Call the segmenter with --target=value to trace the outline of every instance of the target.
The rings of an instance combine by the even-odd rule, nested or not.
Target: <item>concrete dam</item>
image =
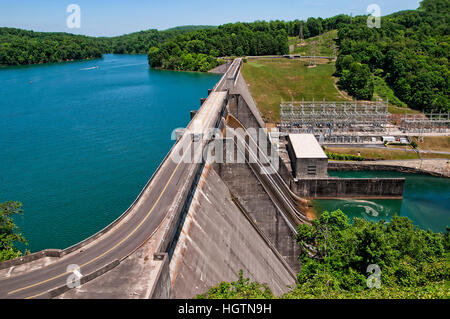
[[[191,113],[192,120],[186,128],[178,133],[177,141],[136,200],[125,213],[110,225],[85,241],[64,250],[47,250],[0,263],[0,298],[192,298],[223,281],[236,281],[242,268],[245,277],[268,285],[277,296],[287,292],[296,282],[296,274],[300,268],[298,260],[299,248],[294,239],[296,227],[301,223],[310,223],[304,212],[308,204],[306,198],[311,198],[319,191],[323,197],[332,187],[316,187],[315,191],[297,181],[281,159],[268,134],[262,134],[263,146],[255,142],[247,131],[266,128],[240,71],[242,60],[236,58],[213,89],[209,91],[199,110]],[[226,157],[241,158],[241,161],[208,162],[202,155],[208,152],[212,144],[216,145],[212,153],[225,152]],[[402,180],[396,182],[395,195],[386,192],[382,195],[397,197],[403,190]],[[338,193],[350,194],[355,188],[341,188]],[[225,146],[234,146],[231,155]]]

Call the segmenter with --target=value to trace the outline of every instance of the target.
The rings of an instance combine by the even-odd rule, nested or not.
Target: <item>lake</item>
[[[78,62],[20,67],[9,67],[0,69],[0,202],[12,200],[23,202],[24,214],[15,219],[29,244],[26,248],[33,252],[48,248],[66,248],[90,236],[109,224],[124,212],[133,202],[170,149],[174,142],[171,138],[172,130],[186,126],[190,120],[190,111],[200,107],[200,98],[207,96],[207,90],[214,87],[221,75],[156,70],[150,69],[145,55],[106,55],[103,59]]]

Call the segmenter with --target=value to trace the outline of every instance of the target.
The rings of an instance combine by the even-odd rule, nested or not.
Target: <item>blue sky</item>
[[[305,19],[309,17],[329,17],[342,13],[357,15],[366,13],[367,6],[374,3],[380,6],[382,15],[406,9],[415,9],[419,6],[420,0],[270,0],[121,0],[0,0],[0,26],[15,27],[38,31],[58,31],[97,36],[108,36],[119,35],[152,28],[163,29],[181,25],[218,25],[230,22],[249,22],[257,20],[284,20]],[[78,4],[81,9],[81,29],[69,29],[66,25],[66,20],[69,15],[66,11],[68,4]]]

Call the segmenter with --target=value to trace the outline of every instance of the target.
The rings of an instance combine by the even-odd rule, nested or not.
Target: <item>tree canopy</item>
[[[409,218],[396,216],[389,222],[382,221],[372,222],[356,218],[351,223],[349,219],[342,211],[325,212],[310,225],[304,224],[298,226],[296,240],[302,249],[299,258],[301,269],[297,277],[297,287],[280,298],[436,298],[448,298],[449,291],[447,286],[450,279],[450,236],[448,227],[446,234],[423,230],[414,226]],[[198,297],[223,299],[234,298],[275,298],[265,285],[243,279],[242,272],[238,281],[232,284],[224,282],[210,289],[208,293]],[[379,287],[375,284],[379,279]]]
[[[200,29],[209,29],[215,27],[203,26],[183,26],[161,31],[153,29],[115,37],[91,37],[66,33],[36,32],[12,28],[0,28],[0,64],[5,65],[20,65],[46,63],[61,62],[65,61],[101,58],[103,53],[126,54],[147,54],[150,48],[178,35],[194,31]]]
[[[266,284],[262,284],[255,282],[251,282],[249,278],[244,278],[242,269],[239,272],[239,280],[230,283],[226,282],[221,283],[216,287],[211,288],[206,294],[199,295],[195,298],[200,299],[273,299],[274,296],[271,290]]]
[[[10,201],[11,202],[0,203],[0,262],[19,257],[22,255],[21,251],[13,245],[18,242],[26,244],[27,243],[25,239],[19,231],[19,228],[14,224],[13,216],[16,215],[22,214],[22,204],[18,202]]]
[[[377,265],[381,271],[381,282],[382,286],[400,289],[407,288],[415,288],[425,286],[432,282],[448,281],[450,277],[449,250],[449,237],[442,234],[425,231],[414,226],[409,218],[395,216],[389,223],[382,221],[376,223],[361,219],[355,218],[352,225],[346,215],[341,211],[336,211],[331,213],[325,212],[310,225],[299,225],[296,240],[303,249],[299,259],[303,267],[298,275],[298,293],[311,294],[321,294],[328,290],[352,292],[361,292],[367,289],[367,279],[369,275],[367,271],[369,265]],[[314,247],[312,256],[310,247]]]
[[[242,56],[281,55],[289,53],[288,36],[300,36],[300,26],[303,25],[303,32],[304,38],[314,37],[324,32],[335,29],[351,20],[348,16],[340,15],[329,19],[309,18],[306,22],[298,20],[286,22],[278,20],[272,21],[258,21],[251,23],[233,23],[222,25],[216,28],[201,29],[178,35],[150,48],[148,52],[149,58],[149,64],[153,67],[176,70],[205,71],[218,65],[217,57]]]
[[[49,33],[28,31],[11,28],[0,28],[0,64],[7,65],[18,65],[61,62],[66,61],[88,59],[98,58],[102,57],[102,48],[100,43],[94,38],[83,36],[64,33]]]
[[[351,24],[344,24],[340,26],[338,31],[340,52],[336,63],[337,75],[341,77],[340,85],[352,95],[359,99],[371,99],[373,94],[371,78],[367,76],[367,70],[378,73],[393,89],[397,97],[409,106],[420,110],[450,112],[449,92],[450,88],[449,56],[450,52],[450,25],[449,20],[450,4],[449,0],[423,0],[418,10],[402,11],[382,18],[381,29],[367,27],[367,16],[361,16],[354,18]]]

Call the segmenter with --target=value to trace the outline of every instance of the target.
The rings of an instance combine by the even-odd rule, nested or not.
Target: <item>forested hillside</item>
[[[59,62],[66,61],[83,59],[98,58],[102,56],[102,50],[101,43],[97,42],[95,38],[64,33],[48,33],[28,31],[11,28],[0,28],[0,64],[7,65],[18,65]]]
[[[219,63],[216,58],[222,56],[266,55],[283,54],[289,53],[288,36],[298,36],[300,32],[300,25],[303,25],[303,34],[305,38],[316,36],[350,22],[350,16],[340,15],[329,19],[309,18],[306,22],[297,20],[288,22],[280,21],[258,21],[251,23],[240,23],[226,24],[214,29],[203,29],[177,36],[159,45],[152,47],[149,51],[149,62],[152,67],[160,67],[165,69],[180,70],[203,71],[209,70]]]
[[[320,35],[331,30],[338,30],[339,55],[336,64],[336,74],[340,79],[339,85],[356,99],[370,100],[376,97],[389,98],[391,102],[399,106],[407,105],[418,110],[450,112],[449,88],[450,16],[450,0],[423,0],[419,9],[399,12],[382,18],[381,28],[368,28],[366,16],[351,17],[346,15],[340,15],[330,18],[310,18],[305,21],[258,21],[251,23],[236,23],[219,26],[182,26],[163,31],[149,30],[111,38],[97,38],[61,33],[42,33],[9,28],[0,28],[0,65],[16,65],[55,62],[102,57],[102,53],[131,54],[141,54],[148,53],[149,63],[152,67],[174,70],[207,71],[220,64],[218,57],[229,56],[288,54],[289,48],[288,37],[298,37],[301,29],[305,39]]]
[[[340,26],[338,34],[339,38],[340,54],[336,63],[337,75],[341,77],[340,84],[348,93],[359,99],[371,99],[373,95],[373,73],[385,80],[392,88],[399,99],[413,108],[428,111],[450,111],[449,91],[450,87],[449,57],[450,51],[450,0],[424,0],[418,10],[399,12],[382,18],[380,29],[368,28],[366,22],[367,16],[356,17],[351,24]]]
[[[158,46],[152,47],[149,51],[149,62],[152,67],[161,67],[165,69],[179,70],[206,71],[218,65],[216,57],[236,55],[240,56],[247,55],[284,54],[288,52],[287,35],[283,24],[278,25],[274,23],[258,22],[249,24],[240,23],[223,25],[216,29],[200,30],[178,36]]]
[[[205,26],[183,26],[161,31],[153,29],[115,37],[102,37],[98,38],[64,33],[58,33],[36,32],[12,28],[0,28],[0,64],[5,65],[20,65],[59,62],[67,61],[89,59],[102,57],[102,53],[129,54],[144,54],[148,53],[149,48],[179,35],[201,29],[209,29],[215,27]]]
[[[127,54],[147,54],[150,48],[166,41],[176,36],[202,29],[212,29],[217,28],[212,26],[181,26],[161,31],[154,29],[147,30],[110,38],[100,38],[97,40],[101,42],[104,49],[104,53]]]

